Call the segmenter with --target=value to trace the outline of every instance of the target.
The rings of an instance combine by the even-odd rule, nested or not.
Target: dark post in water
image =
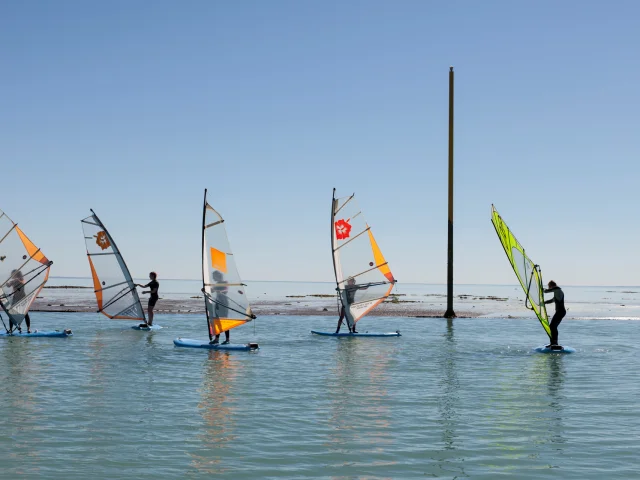
[[[453,67],[450,67],[449,78],[449,134],[448,157],[448,232],[447,265],[447,309],[443,317],[450,319],[456,317],[453,307],[453,150],[454,94],[454,76]]]

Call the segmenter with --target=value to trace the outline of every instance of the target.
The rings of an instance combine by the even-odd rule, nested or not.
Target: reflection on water
[[[241,372],[242,363],[230,352],[210,350],[204,364],[203,378],[198,407],[201,413],[204,424],[203,432],[199,436],[204,451],[200,454],[196,453],[192,454],[192,464],[199,472],[215,474],[223,473],[225,469],[222,463],[225,457],[225,450],[228,446],[227,444],[235,439],[234,430],[235,423],[234,416],[235,403],[240,400],[233,396],[232,389],[236,378]]]
[[[456,410],[458,397],[459,383],[457,376],[455,356],[456,352],[456,344],[454,336],[453,319],[447,319],[447,330],[445,336],[445,351],[441,358],[441,370],[443,375],[441,383],[442,387],[442,394],[439,406],[443,431],[442,438],[446,449],[455,449],[454,442],[456,438],[455,428],[458,421]]]
[[[440,356],[439,369],[441,376],[440,384],[442,392],[439,399],[438,408],[440,416],[439,420],[442,430],[442,442],[444,447],[436,459],[439,468],[448,474],[454,474],[458,477],[466,475],[463,467],[457,464],[457,448],[456,441],[458,437],[457,429],[460,421],[458,412],[460,389],[460,383],[458,378],[456,357],[457,353],[457,347],[454,332],[454,319],[447,319],[446,331],[444,335],[443,350]]]
[[[105,375],[104,377],[105,367],[104,350],[107,342],[104,338],[104,332],[97,331],[94,338],[89,344],[89,348],[87,352],[87,356],[89,361],[89,375],[87,375],[87,385],[86,389],[88,396],[89,407],[93,409],[104,406],[105,388]]]
[[[530,464],[531,468],[542,469],[558,468],[561,461],[562,446],[565,442],[563,435],[563,398],[562,390],[565,374],[564,359],[562,355],[529,354],[523,359],[523,364],[516,363],[512,357],[507,357],[503,369],[495,372],[506,380],[500,380],[498,394],[495,399],[496,405],[496,420],[493,434],[497,439],[495,447],[504,452],[501,463],[490,463],[491,467],[505,473],[512,472],[516,465]],[[519,434],[527,431],[526,435]]]
[[[44,377],[47,373],[48,364],[43,361],[37,363],[30,348],[30,339],[18,338],[1,339],[2,345],[0,349],[5,367],[0,370],[0,403],[3,407],[3,415],[10,416],[19,427],[8,431],[3,431],[0,435],[9,437],[10,445],[6,452],[0,451],[4,458],[18,460],[28,457],[30,462],[37,462],[38,456],[38,445],[42,437],[37,434],[41,428],[36,420],[41,412],[38,395],[38,390]],[[35,466],[21,473],[35,473],[40,469]]]
[[[544,427],[544,435],[537,440],[538,445],[555,444],[555,451],[562,451],[561,445],[565,443],[563,419],[563,402],[565,398],[562,391],[565,375],[564,355],[559,354],[549,354],[545,355],[535,355],[531,376],[538,391],[546,388],[547,395],[541,398],[542,410],[537,417]]]
[[[357,458],[361,452],[385,454],[393,440],[391,433],[392,403],[388,397],[386,386],[388,379],[388,365],[390,361],[390,345],[386,339],[386,345],[382,344],[383,348],[378,348],[379,342],[372,343],[370,339],[342,339],[337,341],[333,366],[328,372],[327,386],[330,402],[330,414],[327,446],[330,451],[350,459]],[[379,461],[369,465],[394,464],[390,461]]]
[[[582,346],[578,353],[564,356],[531,354],[530,347],[540,342],[538,321],[467,319],[404,319],[406,335],[397,339],[331,339],[309,337],[309,326],[321,319],[271,318],[272,327],[261,332],[262,350],[257,354],[178,349],[172,343],[177,332],[197,338],[202,332],[200,321],[187,315],[161,321],[168,327],[157,332],[135,332],[123,323],[107,323],[96,315],[55,314],[50,319],[52,324],[68,319],[75,336],[68,339],[0,339],[0,404],[5,408],[0,420],[0,478],[27,478],[101,479],[228,478],[236,480],[270,478],[461,478],[488,479],[500,476],[522,480],[562,478],[591,479],[624,479],[637,477],[640,422],[636,401],[640,393],[640,356],[633,340],[638,326],[630,322],[569,322],[566,327],[573,344]],[[621,345],[614,351],[602,351],[602,330],[607,327],[610,345]],[[497,343],[496,338],[515,339],[511,344]]]

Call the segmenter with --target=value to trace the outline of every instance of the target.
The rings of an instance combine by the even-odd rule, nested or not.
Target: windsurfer
[[[546,304],[555,303],[555,313],[552,318],[550,326],[551,332],[551,343],[546,347],[554,349],[558,349],[562,348],[558,344],[558,327],[562,320],[566,314],[566,309],[564,303],[564,294],[561,288],[552,280],[548,282],[548,288],[543,291],[546,293],[553,293],[553,298],[544,302]]]
[[[356,291],[362,289],[367,289],[369,286],[356,285],[355,278],[349,278],[345,287],[346,305],[349,306],[354,302],[355,298]],[[339,333],[342,324],[347,315],[347,311],[343,302],[338,322],[337,327],[335,334]],[[352,321],[353,325],[349,329],[350,333],[358,333],[356,330],[355,321]]]
[[[145,285],[139,284],[136,285],[142,288],[149,288],[149,291],[144,291],[141,293],[149,293],[150,295],[148,303],[148,320],[146,324],[141,324],[140,327],[149,327],[153,325],[154,313],[154,308],[159,298],[158,292],[159,286],[159,282],[157,282],[157,272],[149,272],[149,278],[152,281]]]
[[[13,289],[12,296],[12,307],[20,302],[25,296],[24,287],[26,282],[21,271],[13,269],[11,273],[11,280],[6,284]],[[27,326],[28,333],[31,333],[30,326],[30,318],[27,312],[24,317],[25,322]],[[19,324],[15,326],[20,333],[22,330]]]
[[[228,309],[229,303],[227,295],[228,288],[221,272],[217,270],[212,272],[212,277],[215,283],[212,289],[214,295],[213,297],[215,318],[211,319],[212,325],[215,319],[224,318],[228,316]],[[230,343],[230,330],[225,330],[225,340],[222,344],[224,345]],[[213,344],[218,344],[220,335],[219,332],[210,343]]]

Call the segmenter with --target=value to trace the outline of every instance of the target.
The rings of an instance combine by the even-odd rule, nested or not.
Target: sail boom
[[[388,264],[386,261],[385,263],[378,265],[376,265],[362,272],[350,275],[350,278],[356,278],[372,271],[380,268],[387,265]],[[387,283],[391,283],[387,281],[387,282],[372,283],[371,285],[375,285]],[[343,283],[347,280],[342,280],[342,281],[338,283]]]
[[[128,285],[128,283],[129,282],[125,281],[120,283],[110,285],[107,287],[102,288],[100,289],[94,290],[94,293],[102,292],[115,287],[123,285]]]
[[[35,254],[32,256],[28,257],[28,259],[21,264],[16,270],[19,271],[26,265],[34,258]],[[10,276],[3,282],[5,283],[0,284],[0,288],[2,288],[13,278]],[[39,248],[38,251],[35,253],[39,252]]]

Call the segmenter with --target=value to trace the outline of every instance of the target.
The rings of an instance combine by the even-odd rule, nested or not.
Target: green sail
[[[524,249],[510,230],[492,204],[492,222],[502,245],[512,267],[527,297],[526,306],[534,311],[547,334],[551,337],[549,322],[544,300],[544,290],[540,268],[532,262],[526,254]]]

